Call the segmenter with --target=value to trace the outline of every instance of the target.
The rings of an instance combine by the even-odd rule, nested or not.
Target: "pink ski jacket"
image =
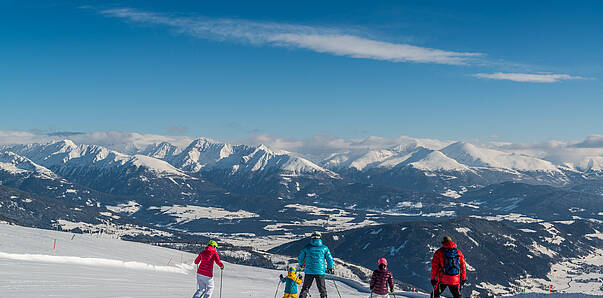
[[[213,269],[214,261],[220,268],[224,268],[224,266],[220,259],[215,247],[211,246],[207,246],[204,251],[199,254],[194,263],[197,264],[201,263],[198,268],[197,273],[208,277],[213,277]]]

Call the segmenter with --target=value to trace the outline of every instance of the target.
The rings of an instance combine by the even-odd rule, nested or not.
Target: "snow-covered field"
[[[0,288],[0,297],[191,297],[196,289],[194,259],[197,255],[149,245],[107,238],[100,238],[96,235],[75,234],[0,224]],[[231,264],[225,264],[222,298],[245,297],[274,297],[280,271]],[[362,288],[358,290],[344,282],[336,282],[342,297],[367,297]],[[330,297],[337,297],[334,283],[331,279],[327,284]],[[220,289],[220,271],[216,270],[216,290],[213,297],[218,297]],[[312,297],[318,297],[318,293],[313,288]],[[409,292],[407,296],[423,297]],[[282,285],[279,291],[281,297]]]
[[[220,208],[189,205],[184,206],[176,205],[171,206],[150,207],[149,210],[159,209],[163,213],[175,217],[177,224],[186,223],[200,218],[211,219],[229,219],[227,220],[259,217],[259,215],[257,214],[241,210],[233,212]]]
[[[603,249],[597,249],[587,256],[580,258],[564,260],[558,263],[553,264],[548,275],[550,281],[541,279],[531,278],[527,278],[517,281],[521,287],[529,288],[531,292],[547,292],[549,283],[555,291],[567,293],[580,293],[603,296],[603,271],[601,271],[603,264]]]

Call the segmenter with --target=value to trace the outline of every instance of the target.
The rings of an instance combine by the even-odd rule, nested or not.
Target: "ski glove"
[[[437,284],[437,281],[435,280],[431,280],[431,283],[434,288]]]
[[[327,273],[334,275],[333,274],[335,273],[333,268],[329,268],[331,269],[327,269]]]
[[[282,280],[284,278],[282,274],[279,276]]]

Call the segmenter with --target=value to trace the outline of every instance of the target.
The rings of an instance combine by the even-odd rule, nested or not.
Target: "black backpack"
[[[444,256],[443,273],[444,275],[453,276],[459,275],[460,273],[459,253],[457,249],[455,248],[446,248],[444,251]]]

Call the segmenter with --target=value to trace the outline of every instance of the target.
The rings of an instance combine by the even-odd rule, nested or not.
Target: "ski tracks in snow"
[[[163,266],[134,261],[125,261],[112,259],[98,258],[88,258],[72,256],[61,256],[38,254],[21,254],[0,252],[0,259],[5,259],[21,261],[66,264],[73,264],[89,266],[112,267],[140,270],[185,274],[189,274],[193,270],[193,265],[183,264],[178,264],[175,266]]]

